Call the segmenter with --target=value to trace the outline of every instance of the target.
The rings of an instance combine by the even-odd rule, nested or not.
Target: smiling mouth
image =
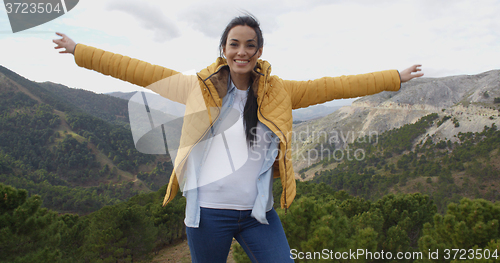
[[[250,62],[246,60],[245,60],[234,60],[236,63],[241,64],[246,64]]]

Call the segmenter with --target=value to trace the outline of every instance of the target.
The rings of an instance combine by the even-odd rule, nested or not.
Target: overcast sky
[[[330,76],[357,74],[388,69],[402,70],[413,64],[421,64],[426,77],[438,77],[466,74],[476,74],[494,69],[500,69],[500,0],[441,0],[399,1],[385,0],[369,1],[341,0],[337,1],[317,0],[280,0],[276,1],[262,0],[235,1],[221,0],[202,1],[194,0],[180,1],[158,0],[81,0],[75,8],[63,16],[39,26],[13,34],[4,6],[0,7],[0,64],[31,80],[42,82],[49,81],[101,93],[116,91],[127,92],[143,88],[78,67],[75,63],[72,55],[57,53],[52,42],[56,31],[65,33],[79,43],[83,43],[184,72],[192,70],[198,71],[214,62],[218,55],[219,38],[227,23],[234,17],[248,11],[260,20],[265,42],[262,59],[270,61],[273,73],[284,79],[304,80]]]

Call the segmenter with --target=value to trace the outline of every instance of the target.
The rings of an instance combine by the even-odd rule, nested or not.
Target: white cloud
[[[500,12],[500,1],[473,1],[469,0],[449,1],[370,1],[366,0],[350,1],[270,1],[259,0],[240,2],[225,0],[204,1],[194,0],[171,2],[152,0],[118,2],[114,0],[107,1],[88,0],[80,1],[74,9],[64,16],[25,32],[13,34],[6,32],[0,34],[0,64],[7,67],[32,80],[49,80],[71,86],[102,92],[121,90],[126,91],[141,88],[77,67],[74,63],[71,55],[58,55],[50,39],[56,38],[55,34],[46,32],[62,31],[79,42],[182,71],[193,69],[199,70],[216,60],[219,38],[226,25],[233,17],[241,14],[240,10],[248,10],[260,20],[265,40],[263,59],[269,60],[273,67],[273,73],[285,79],[311,79],[327,76],[362,73],[393,68],[401,70],[415,63],[423,63],[423,70],[428,77],[437,77],[461,74],[474,74],[500,68],[500,20],[496,18]],[[0,21],[6,20],[3,14]]]
[[[283,14],[296,10],[309,10],[316,7],[326,5],[331,3],[331,1],[325,0],[296,1],[284,0],[278,0],[271,3],[266,0],[238,1],[217,0],[211,1],[197,1],[193,2],[187,7],[183,9],[179,18],[184,21],[188,21],[192,27],[209,37],[219,38],[226,26],[232,18],[249,13],[255,16],[259,21],[264,32],[271,33],[278,28],[277,22],[277,18]]]
[[[106,3],[106,9],[111,11],[115,10],[122,11],[133,16],[138,21],[139,21],[143,29],[154,31],[154,36],[153,40],[159,42],[164,42],[180,36],[180,31],[172,20],[165,16],[165,14],[156,6],[145,2],[141,2],[129,0],[117,0]]]

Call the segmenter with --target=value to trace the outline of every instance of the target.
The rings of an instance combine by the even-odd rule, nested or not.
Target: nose
[[[244,47],[243,46],[239,48],[237,54],[238,56],[242,56],[242,57],[246,55],[246,51]]]

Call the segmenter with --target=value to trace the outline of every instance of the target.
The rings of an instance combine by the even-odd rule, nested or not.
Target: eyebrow
[[[249,39],[245,42],[253,42],[251,41],[258,42],[254,39]],[[231,41],[234,41],[239,42],[239,40],[237,39],[231,39]]]

